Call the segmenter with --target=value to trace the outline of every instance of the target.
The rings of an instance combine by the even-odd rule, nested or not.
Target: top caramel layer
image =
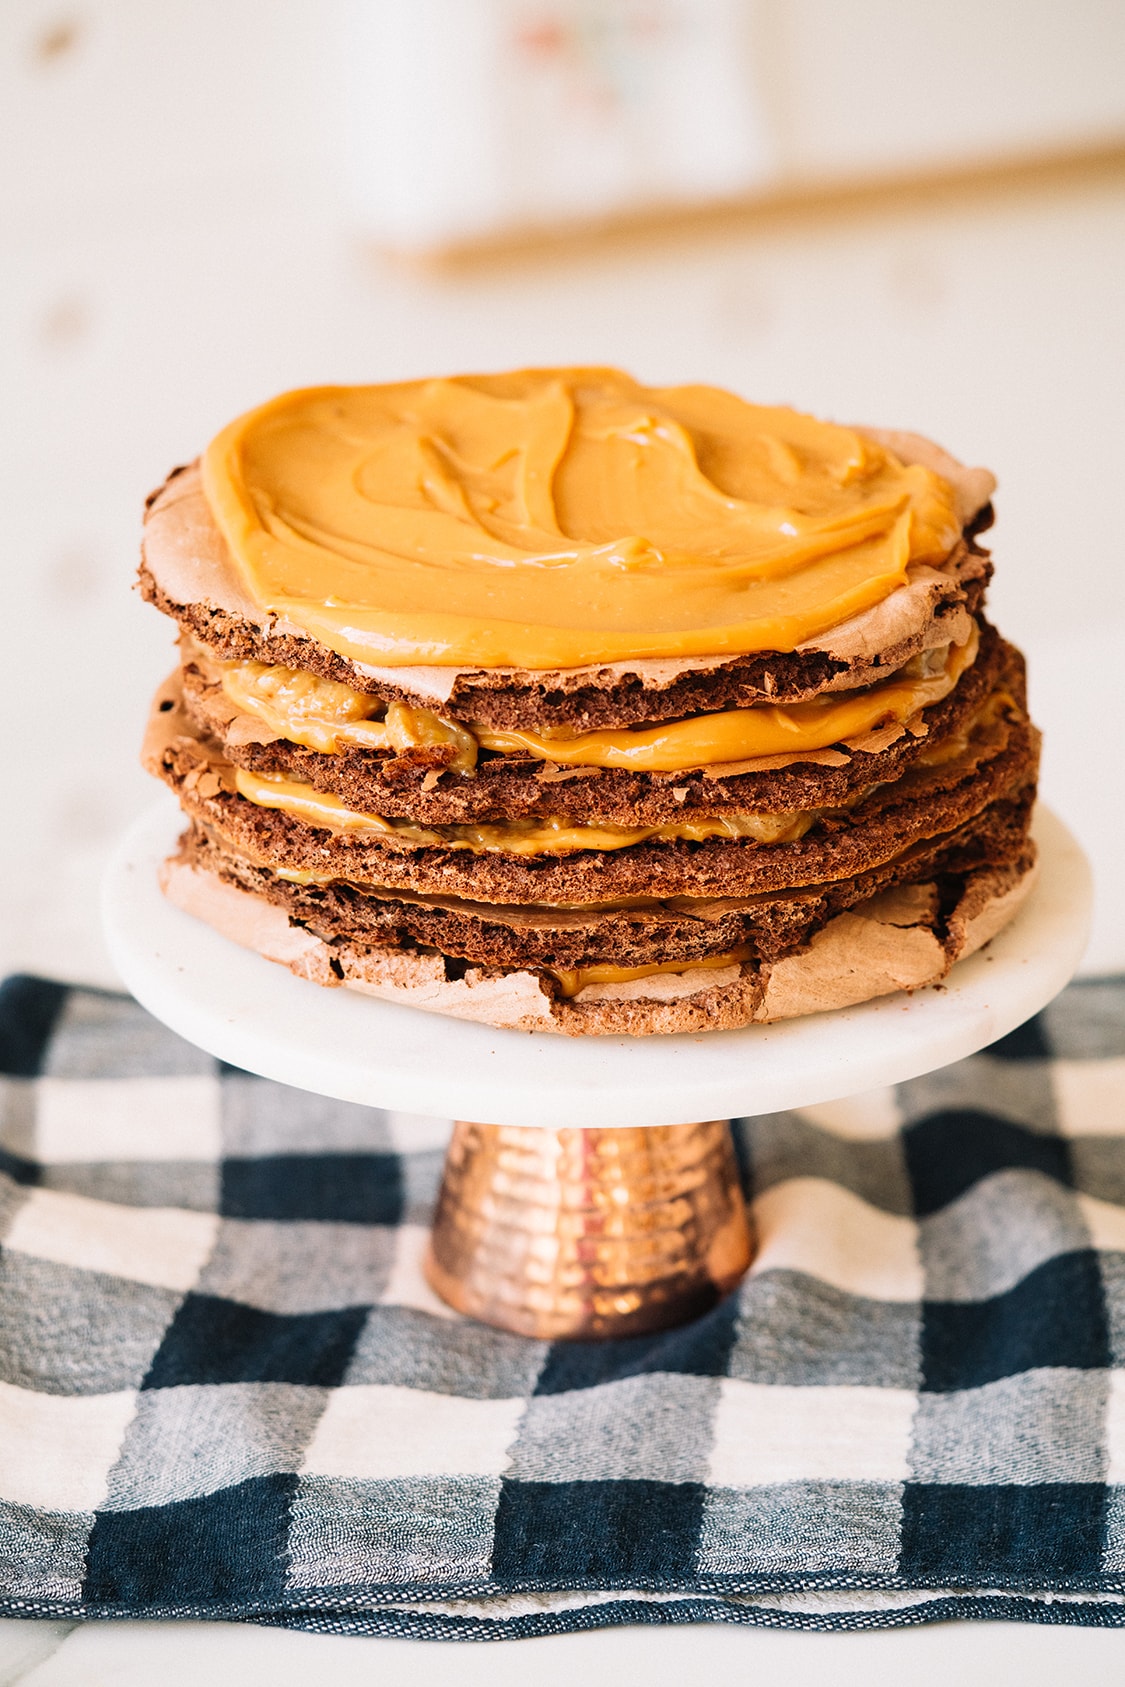
[[[758,406],[712,387],[644,388],[617,370],[592,368],[536,370],[379,386],[314,388],[288,393],[234,421],[209,446],[203,464],[207,498],[250,598],[348,659],[385,666],[566,668],[638,658],[723,656],[792,649],[879,602],[905,581],[909,563],[942,561],[960,534],[954,491],[944,479],[857,432],[784,409]]]

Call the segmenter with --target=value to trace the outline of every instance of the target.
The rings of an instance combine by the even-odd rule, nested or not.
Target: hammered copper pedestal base
[[[751,1234],[728,1125],[724,1120],[670,1127],[542,1129],[455,1122],[425,1270],[435,1291],[459,1312],[512,1332],[542,1339],[603,1338],[644,1333],[681,1324],[709,1309],[739,1281],[752,1257]]]

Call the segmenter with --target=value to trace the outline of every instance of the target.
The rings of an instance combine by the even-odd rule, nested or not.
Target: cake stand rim
[[[588,1038],[502,1030],[307,982],[232,942],[168,903],[156,883],[156,866],[173,848],[184,818],[170,799],[150,808],[125,832],[106,869],[102,889],[103,924],[112,960],[130,992],[154,1017],[214,1057],[255,1074],[333,1098],[399,1112],[555,1129],[571,1126],[658,1126],[806,1107],[905,1081],[979,1051],[1047,1005],[1073,976],[1087,943],[1092,907],[1092,877],[1084,852],[1062,820],[1039,804],[1033,829],[1040,848],[1040,876],[1024,907],[985,949],[957,965],[942,986],[770,1025],[675,1036]]]

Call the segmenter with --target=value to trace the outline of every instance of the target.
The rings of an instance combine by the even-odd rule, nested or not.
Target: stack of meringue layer
[[[163,875],[168,897],[227,936],[310,980],[498,1026],[575,1034],[698,1032],[807,1014],[938,981],[1011,918],[1032,885],[1035,851],[1028,837],[1039,742],[1027,715],[1022,657],[982,617],[991,564],[977,537],[990,524],[993,480],[917,436],[840,427],[704,387],[644,388],[612,369],[556,369],[285,394],[229,425],[195,465],[175,471],[148,503],[140,580],[144,596],[180,624],[180,665],[155,697],[144,764],[176,792],[188,826]]]

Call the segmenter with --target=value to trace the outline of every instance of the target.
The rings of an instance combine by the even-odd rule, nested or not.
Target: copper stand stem
[[[426,1268],[433,1289],[459,1312],[513,1332],[541,1339],[627,1336],[674,1326],[704,1312],[737,1283],[752,1259],[750,1229],[727,1122],[719,1121],[667,1127],[544,1130],[457,1121],[449,1148]]]

